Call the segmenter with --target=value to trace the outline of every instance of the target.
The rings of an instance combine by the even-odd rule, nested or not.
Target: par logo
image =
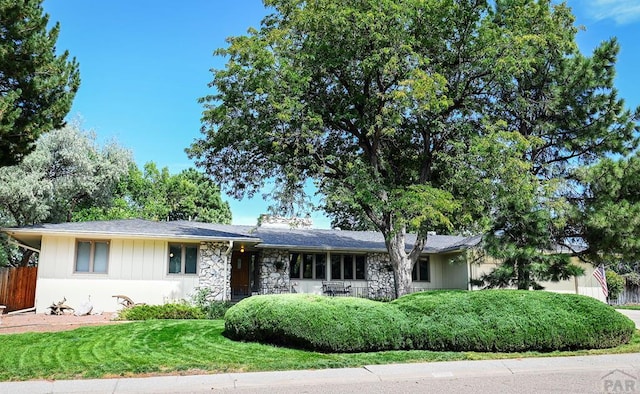
[[[616,369],[603,376],[601,379],[602,388],[604,393],[634,393],[640,391],[640,386],[638,386],[638,381],[637,377],[623,371]]]

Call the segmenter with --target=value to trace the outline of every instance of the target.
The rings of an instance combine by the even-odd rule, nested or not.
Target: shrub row
[[[507,352],[537,350],[542,351],[613,347],[629,341],[635,329],[633,322],[610,307],[590,297],[543,292],[508,290],[491,290],[487,291],[437,291],[412,294],[389,303],[346,297],[328,297],[309,295],[276,295],[249,297],[228,310],[225,316],[225,335],[232,339],[261,342],[327,352],[350,352],[409,349],[461,351],[494,351]]]
[[[121,310],[118,314],[118,320],[140,320],[163,319],[204,319],[206,316],[204,312],[198,307],[189,305],[184,303],[168,303],[170,304],[158,305],[139,305]]]
[[[605,348],[617,346],[629,341],[635,329],[635,323],[609,306],[595,299],[585,296],[536,291],[493,290],[469,292],[428,292],[412,294],[394,301],[392,305],[406,312],[411,320],[408,341],[413,348],[436,350],[495,351],[508,352],[536,350],[541,351]]]

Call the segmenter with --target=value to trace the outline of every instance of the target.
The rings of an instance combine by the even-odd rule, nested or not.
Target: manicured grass
[[[616,309],[635,310],[640,310],[640,305],[636,305],[617,305],[613,307]]]
[[[0,359],[0,380],[57,379],[129,376],[140,374],[180,374],[233,372],[356,367],[371,364],[488,359],[640,352],[640,331],[636,331],[630,343],[612,349],[541,353],[536,352],[514,353],[443,352],[421,351],[395,351],[345,354],[321,353],[290,349],[255,343],[236,342],[221,336],[224,324],[223,320],[149,320],[149,321],[94,327],[54,333],[36,333],[5,335],[0,336],[2,355]]]

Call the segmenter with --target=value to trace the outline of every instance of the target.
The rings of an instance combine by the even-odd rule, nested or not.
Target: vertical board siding
[[[6,312],[31,308],[35,306],[35,291],[37,276],[37,267],[19,267],[17,268],[4,268],[0,269],[0,305],[6,305]]]

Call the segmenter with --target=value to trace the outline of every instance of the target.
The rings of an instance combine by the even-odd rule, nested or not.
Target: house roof
[[[160,222],[137,219],[122,220],[45,224],[16,228],[5,228],[1,230],[21,242],[33,247],[39,247],[42,235],[63,235],[79,237],[103,237],[161,239],[180,239],[196,241],[231,241],[245,243],[260,248],[296,249],[313,251],[322,250],[382,252],[387,251],[383,235],[377,232],[310,229],[295,229],[216,224],[184,221]],[[466,249],[475,245],[480,241],[480,237],[473,237],[438,235],[429,235],[424,253],[443,253]],[[409,234],[407,238],[407,248],[412,248],[416,235]]]

